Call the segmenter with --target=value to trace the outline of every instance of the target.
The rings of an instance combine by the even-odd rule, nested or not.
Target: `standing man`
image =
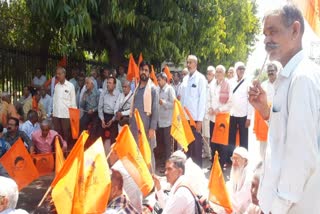
[[[138,134],[139,130],[138,130],[135,118],[133,115],[136,108],[138,110],[144,125],[146,135],[149,141],[150,148],[152,152],[152,167],[155,171],[155,164],[154,153],[153,151],[156,146],[156,135],[155,133],[157,126],[159,110],[159,95],[155,86],[150,78],[151,64],[144,61],[142,61],[139,66],[140,72],[140,81],[134,92],[131,111],[130,126],[131,131],[137,143],[138,141]]]
[[[65,68],[61,67],[57,67],[56,72],[56,77],[59,82],[55,85],[53,99],[53,119],[54,129],[67,141],[68,145],[68,149],[71,149],[73,145],[71,137],[71,128],[70,123],[69,108],[76,108],[76,97],[75,92],[74,85],[67,80],[66,79],[66,72]]]
[[[120,92],[119,91],[115,89],[116,85],[116,78],[113,76],[109,76],[107,79],[107,85],[105,90],[104,88],[100,95],[98,107],[98,114],[101,121],[101,123],[103,139],[110,138],[110,143],[113,144],[118,134],[118,130],[117,121],[115,120],[114,113],[116,109],[116,102],[120,94]],[[106,131],[110,132],[109,133],[109,137],[108,134],[106,137]]]
[[[195,141],[188,145],[188,151],[187,155],[192,158],[195,163],[202,167],[202,138],[201,133],[202,123],[204,116],[205,112],[206,96],[206,88],[207,82],[204,76],[197,69],[197,57],[193,55],[189,55],[187,59],[187,66],[189,74],[184,77],[182,85],[182,91],[181,104],[189,110],[192,116],[196,123],[196,127],[191,127],[195,138]]]
[[[227,72],[227,79],[231,81],[232,80],[234,79],[234,69],[235,71],[234,67],[230,67]]]
[[[160,89],[159,92],[159,109],[158,128],[157,132],[158,146],[162,147],[165,151],[161,158],[163,158],[164,159],[160,161],[162,162],[164,166],[166,160],[170,157],[172,142],[172,138],[170,133],[172,120],[173,107],[174,99],[176,98],[174,89],[171,85],[167,84],[167,75],[163,72],[161,72],[158,76],[157,78]],[[164,145],[160,146],[160,144]]]
[[[304,20],[300,11],[294,5],[288,4],[278,9],[271,11],[264,16],[264,23],[265,47],[270,57],[270,60],[277,60],[282,64],[283,69],[278,75],[275,85],[275,94],[271,108],[268,106],[266,93],[261,87],[259,83],[255,80],[249,92],[250,96],[249,99],[251,103],[265,119],[269,118],[269,127],[267,151],[266,153],[264,171],[261,178],[258,196],[261,208],[264,213],[280,214],[303,213],[314,214],[319,213],[320,207],[320,154],[319,150],[320,144],[320,68],[305,55],[302,49],[302,38],[304,31]]]
[[[47,94],[46,88],[43,85],[41,88],[40,86],[40,91],[41,97],[39,103],[41,103],[44,107],[45,111],[47,115],[46,114],[47,118],[48,118],[52,116],[52,107],[53,103],[52,102],[52,98],[51,96]]]
[[[180,73],[176,71],[173,74],[173,81],[172,88],[173,86],[175,93],[175,95],[179,101],[180,99],[181,88]]]
[[[235,147],[236,138],[236,134],[239,129],[240,141],[240,146],[244,147],[244,148],[248,149],[248,127],[250,126],[250,122],[252,115],[252,107],[248,100],[248,89],[250,81],[246,80],[244,73],[246,69],[243,62],[238,62],[235,64],[235,68],[237,76],[234,80],[230,82],[232,94],[231,99],[232,104],[230,112],[229,140],[229,150],[231,154]]]

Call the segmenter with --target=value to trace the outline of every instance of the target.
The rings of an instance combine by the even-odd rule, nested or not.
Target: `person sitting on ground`
[[[139,213],[133,206],[130,201],[127,197],[127,195],[123,193],[123,179],[121,173],[115,170],[112,170],[111,181],[111,188],[108,205],[105,214],[118,213],[124,213],[137,214]]]
[[[18,114],[16,109],[14,105],[11,102],[11,94],[7,92],[2,92],[1,99],[2,97],[1,108],[1,116],[0,120],[3,126],[6,127],[7,127],[8,119],[10,117],[14,117],[18,119],[20,119],[20,115]]]
[[[27,100],[23,106],[24,118],[26,121],[27,119],[28,113],[31,109],[32,110],[36,111],[40,119],[41,120],[46,118],[46,112],[44,107],[42,103],[40,102],[39,102],[41,98],[41,94],[39,90],[35,90],[33,94],[32,99]]]
[[[153,175],[156,191],[156,195],[158,199],[158,202],[161,208],[163,208],[163,213],[167,214],[170,213],[188,213],[192,214],[195,213],[196,208],[195,204],[195,200],[194,196],[189,187],[186,180],[185,173],[185,160],[179,157],[173,156],[168,159],[166,163],[165,170],[165,174],[168,182],[171,186],[171,190],[167,198],[161,186],[159,179],[156,175]]]
[[[31,139],[31,137],[32,133],[40,128],[38,121],[38,113],[36,111],[32,110],[30,110],[27,114],[27,118],[28,120],[23,123],[20,127],[20,130],[26,133],[29,138]]]
[[[0,126],[0,158],[9,150],[11,146],[10,145],[10,144],[3,139],[3,131],[4,129],[1,123]],[[0,164],[0,176],[10,177],[9,176],[7,172],[3,167],[1,163]]]
[[[30,153],[33,153],[34,151],[34,147],[31,140],[27,135],[25,132],[19,130],[19,121],[17,118],[11,117],[10,117],[8,121],[8,124],[7,131],[3,136],[3,137],[11,146],[19,139],[17,138],[21,138],[24,143],[25,146]]]
[[[51,126],[49,121],[47,120],[43,120],[40,125],[40,129],[36,130],[31,136],[32,141],[35,147],[35,148],[36,153],[52,153],[54,150],[54,141],[56,136],[60,137],[59,138],[60,143],[62,143],[62,150],[65,151],[67,150],[67,142],[55,131],[51,129]]]
[[[248,150],[243,147],[237,147],[233,152],[231,159],[232,161],[232,165],[230,175],[230,181],[227,182],[227,188],[230,196],[233,209],[235,213],[244,213],[248,207],[251,202],[251,190],[252,174],[248,167]]]
[[[0,191],[0,214],[27,214],[29,213],[24,210],[20,209],[15,209],[17,204],[18,198],[19,196],[18,187],[15,181],[10,178],[0,176],[0,182],[1,186]]]
[[[259,162],[254,171],[254,173],[251,185],[251,194],[252,202],[249,206],[245,213],[246,214],[261,214],[262,212],[259,205],[259,200],[257,197],[258,190],[259,188],[260,178],[262,171],[262,162]]]

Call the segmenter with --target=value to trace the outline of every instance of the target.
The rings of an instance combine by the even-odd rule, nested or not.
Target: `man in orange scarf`
[[[46,112],[44,107],[42,103],[39,102],[41,98],[41,95],[39,90],[36,90],[33,95],[32,98],[32,99],[27,100],[25,104],[23,105],[24,119],[27,120],[27,115],[30,110],[33,110],[37,112],[38,114],[39,120],[45,119],[46,117]]]

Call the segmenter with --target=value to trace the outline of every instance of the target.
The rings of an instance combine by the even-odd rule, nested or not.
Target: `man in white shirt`
[[[75,90],[73,84],[66,80],[66,70],[62,67],[57,67],[56,72],[56,77],[59,81],[55,86],[53,100],[53,119],[54,129],[65,139],[68,144],[68,149],[71,149],[73,145],[71,137],[71,130],[70,123],[69,108],[76,108],[76,99]]]
[[[227,183],[227,187],[230,197],[234,213],[236,214],[240,214],[244,213],[247,209],[251,202],[251,187],[253,174],[248,168],[248,150],[243,147],[237,147],[234,151],[232,157],[231,156],[232,162],[232,167],[230,173],[230,179]]]
[[[153,177],[154,179],[156,191],[156,197],[157,195],[159,205],[163,208],[163,214],[179,213],[180,214],[194,214],[196,208],[195,203],[195,199],[192,193],[188,188],[182,185],[186,185],[186,177],[184,176],[185,170],[185,160],[179,157],[173,156],[168,159],[166,163],[166,169],[165,174],[168,182],[171,186],[170,194],[166,196],[162,188],[158,177],[154,175]]]
[[[181,88],[180,73],[176,71],[174,72],[173,73],[173,80],[172,87],[174,88],[175,92],[175,96],[176,96],[179,101],[181,96],[180,94],[181,94],[180,90],[181,92]]]
[[[44,86],[43,85],[40,89],[40,90],[41,97],[39,102],[40,104],[41,102],[44,107],[47,115],[45,116],[50,117],[51,117],[52,113],[53,104],[52,97],[49,95],[48,95]]]
[[[244,147],[248,150],[248,128],[250,125],[253,110],[248,100],[248,89],[250,82],[246,79],[244,74],[246,69],[243,62],[237,62],[235,65],[235,69],[237,74],[237,78],[230,82],[232,94],[231,99],[232,104],[230,112],[229,140],[229,151],[233,151],[235,146],[236,138],[236,134],[239,129],[240,141],[240,146]]]
[[[230,66],[227,72],[227,79],[230,81],[234,79],[235,75],[234,76],[235,71],[234,67],[231,66],[231,68]]]
[[[211,101],[213,90],[214,81],[215,73],[216,69],[212,66],[208,66],[207,69],[206,77],[207,79],[207,89],[206,102],[205,115],[203,120],[202,129],[202,135],[207,142],[203,142],[203,155],[202,155],[204,158],[207,157],[210,159],[211,159],[211,152],[210,145],[212,134],[212,129],[210,129],[210,122],[211,116],[209,113],[209,109],[211,105]]]
[[[35,76],[32,81],[31,86],[38,89],[45,84],[45,83],[47,79],[45,75],[43,75],[40,68],[37,68],[36,71]]]
[[[189,75],[186,75],[183,80],[182,89],[181,104],[185,107],[190,111],[191,115],[196,123],[196,127],[191,127],[195,138],[195,141],[188,145],[188,156],[192,158],[195,163],[202,167],[202,138],[201,133],[202,123],[204,116],[205,112],[206,96],[206,88],[207,82],[203,74],[200,73],[197,69],[197,57],[193,55],[189,55],[187,59],[187,66],[189,71]]]
[[[158,128],[156,133],[157,139],[157,143],[158,141],[157,147],[164,148],[164,152],[161,156],[159,162],[162,164],[164,164],[166,160],[170,157],[172,144],[172,138],[170,132],[171,128],[172,118],[174,99],[176,98],[174,90],[172,86],[168,84],[167,83],[167,75],[163,72],[159,73],[157,79],[160,88],[159,89],[159,105],[158,124]]]
[[[281,214],[302,213],[315,214],[319,213],[320,207],[320,151],[319,153],[320,142],[320,68],[305,55],[302,49],[302,38],[304,31],[304,20],[300,11],[294,5],[288,4],[271,11],[264,16],[264,24],[265,46],[271,60],[277,60],[283,65],[283,69],[278,75],[275,85],[275,94],[271,108],[268,106],[266,93],[261,87],[258,81],[254,81],[249,93],[250,95],[249,99],[253,106],[257,109],[264,119],[269,119],[269,125],[268,142],[264,166],[264,171],[260,183],[258,195],[259,203],[263,213]]]

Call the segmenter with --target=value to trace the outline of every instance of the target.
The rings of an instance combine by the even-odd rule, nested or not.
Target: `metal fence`
[[[52,77],[55,71],[55,69],[60,60],[61,60],[62,56],[50,55],[49,54],[48,59],[44,66],[40,66],[45,63],[41,62],[42,58],[40,54],[26,51],[22,50],[1,48],[0,46],[0,91],[4,91],[14,93],[20,98],[23,87],[31,84],[31,82],[35,75],[36,68],[42,67],[43,72],[48,79]],[[68,63],[67,72],[72,67],[76,66],[86,71],[92,67],[90,66],[98,66],[103,64],[92,61],[84,60],[81,61],[68,58]]]

